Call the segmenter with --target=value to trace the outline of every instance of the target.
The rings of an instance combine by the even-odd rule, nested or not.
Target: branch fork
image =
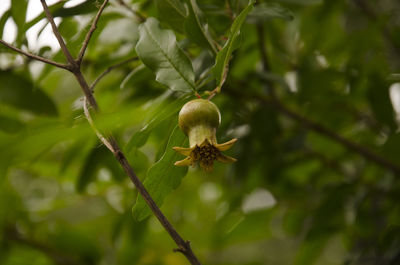
[[[115,66],[112,66],[104,73],[96,79],[92,86],[89,86],[81,70],[82,61],[91,38],[97,26],[97,24],[109,0],[105,0],[99,9],[85,38],[85,40],[81,48],[77,59],[74,59],[67,47],[61,35],[45,0],[40,0],[47,18],[51,25],[54,34],[68,63],[64,64],[58,63],[42,57],[26,52],[7,43],[1,40],[0,43],[9,48],[29,58],[33,59],[67,70],[73,74],[77,80],[85,95],[83,107],[85,115],[92,128],[102,143],[111,151],[118,161],[154,214],[177,245],[179,250],[187,259],[193,265],[201,265],[201,264],[191,249],[189,242],[184,240],[178,233],[159,208],[135,173],[115,139],[109,132],[106,137],[96,128],[89,109],[91,108],[94,114],[98,114],[100,111],[97,103],[93,95],[92,91],[95,85],[99,82],[102,77],[114,68],[125,63],[138,59],[132,58]]]

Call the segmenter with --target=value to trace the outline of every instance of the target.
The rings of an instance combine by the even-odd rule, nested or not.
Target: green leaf
[[[390,97],[389,92],[389,85],[386,80],[378,75],[369,75],[369,84],[367,90],[367,98],[377,120],[388,126],[392,129],[396,128],[395,116],[394,111]]]
[[[274,18],[278,18],[289,21],[293,20],[294,16],[292,12],[278,4],[274,3],[261,3],[263,4],[256,5],[253,10],[249,13],[248,17],[248,21],[252,23],[263,23],[269,20]]]
[[[158,134],[157,136],[160,141],[157,149],[155,154],[155,158],[154,161],[158,161],[164,154],[166,150],[169,141],[168,137],[161,138],[159,134],[162,134],[162,136],[167,135],[171,135],[172,132],[175,128],[178,118],[178,113],[175,114],[177,115],[174,115],[165,120],[158,125],[153,132],[153,133]]]
[[[29,80],[25,77],[21,75],[12,72],[6,71],[0,71],[0,83],[2,84],[0,87],[0,103],[7,104],[15,107],[33,112],[39,114],[53,115],[57,115],[57,110],[56,106],[50,97],[44,93],[41,89],[37,87]]]
[[[1,16],[0,21],[0,36],[3,36],[3,33],[5,24],[9,18],[11,14],[11,11],[9,10],[7,11]]]
[[[96,174],[98,170],[98,164],[100,160],[103,160],[101,158],[105,153],[107,151],[102,148],[99,149],[95,148],[91,152],[86,159],[78,177],[76,183],[76,187],[77,191],[82,192],[84,191],[89,183],[95,180]]]
[[[95,142],[98,140],[93,138],[95,137],[91,137],[90,139],[87,138],[79,139],[74,142],[64,151],[63,155],[62,160],[60,163],[60,173],[64,173],[71,164],[75,161],[80,161],[84,160],[87,156],[87,154],[91,151],[93,147]]]
[[[151,164],[150,163],[149,159],[146,154],[139,150],[139,149],[136,148],[127,153],[127,157],[135,171],[136,174],[141,174],[143,171],[143,176]]]
[[[214,42],[208,30],[208,26],[206,22],[205,23],[205,18],[202,12],[198,6],[195,0],[188,0],[189,11],[189,15],[185,23],[185,31],[189,39],[195,43],[203,47],[208,49],[215,55],[217,54],[217,50],[214,44]]]
[[[180,109],[187,100],[187,97],[184,97],[177,99],[170,103],[166,104],[160,104],[156,109],[155,107],[154,113],[146,124],[142,128],[142,129],[133,134],[133,135],[129,141],[126,146],[126,151],[129,152],[133,149],[142,147],[146,142],[151,133],[159,124],[177,114]]]
[[[76,183],[76,187],[79,192],[83,192],[86,188],[89,183],[95,180],[99,170],[102,168],[108,168],[112,174],[112,177],[117,180],[121,180],[125,175],[122,169],[117,162],[110,151],[103,145],[93,149],[87,157],[81,170]]]
[[[215,75],[218,87],[221,88],[225,80],[228,71],[229,63],[231,56],[233,52],[237,47],[237,39],[240,34],[240,29],[246,18],[248,13],[252,10],[255,0],[250,0],[248,5],[237,17],[233,23],[230,30],[229,38],[222,49],[218,52],[215,65],[214,64],[213,71],[214,75]]]
[[[233,227],[230,228],[226,236],[229,243],[249,242],[250,241],[261,240],[270,234],[271,234],[271,228],[265,225],[266,222],[271,219],[273,211],[269,210],[261,210],[263,211],[258,211],[248,214],[241,216],[239,220],[234,223]]]
[[[79,23],[75,20],[71,18],[66,18],[62,20],[58,27],[59,30],[64,39],[68,40],[74,37],[77,33],[79,29]]]
[[[20,35],[22,33],[22,29],[25,23],[26,13],[28,2],[27,0],[12,0],[11,7],[11,15],[17,26],[20,32],[19,31]]]
[[[185,32],[184,31],[184,23],[188,15],[187,9],[183,3],[182,5],[182,2],[178,0],[156,0],[155,3],[158,10],[159,18],[161,21],[165,22],[173,29],[181,33]]]
[[[293,264],[298,265],[305,265],[314,264],[321,254],[329,238],[328,238],[324,236],[319,237],[321,238],[317,238],[310,240],[306,240],[302,243],[298,252],[296,256],[295,260]]]
[[[166,150],[162,158],[149,169],[144,184],[145,187],[159,207],[161,206],[166,196],[180,185],[182,178],[187,174],[188,168],[186,167],[178,167],[174,166],[174,162],[180,159],[181,155],[172,150],[172,147],[177,146],[185,146],[187,143],[187,138],[180,130],[177,125],[170,137]],[[151,211],[140,194],[138,196],[136,203],[132,209],[133,217],[139,221],[144,219],[150,215]]]
[[[19,131],[24,128],[24,124],[18,120],[0,114],[0,130],[5,132],[8,133],[15,133]]]
[[[0,132],[0,150],[8,150],[0,154],[0,163],[9,164],[16,164],[14,165],[33,162],[40,158],[47,153],[54,147],[62,142],[69,141],[80,137],[85,138],[94,135],[90,128],[86,123],[72,125],[61,122],[59,118],[53,117],[44,117],[38,116],[33,120],[26,124],[26,129],[16,133],[6,135]]]
[[[53,16],[58,17],[68,17],[85,14],[95,11],[97,11],[99,7],[98,5],[98,1],[96,0],[88,0],[84,2],[75,6],[66,8],[60,8],[56,10],[53,12]]]
[[[140,38],[136,46],[136,51],[143,63],[155,72],[157,81],[169,87],[170,89],[178,91],[187,92],[196,91],[195,85],[194,81],[195,77],[192,65],[190,60],[177,44],[175,34],[170,30],[162,30],[156,18],[148,18],[147,21],[139,26]]]
[[[400,133],[395,133],[397,134],[394,134],[389,137],[381,148],[380,153],[388,158],[392,161],[397,162],[395,163],[400,163],[400,147],[399,149],[400,143]]]
[[[25,24],[25,31],[27,30],[39,22],[46,17],[44,12],[41,12],[39,15],[29,21]],[[48,7],[52,15],[55,17],[56,17],[54,13],[63,8],[64,2],[58,2],[54,4]]]
[[[48,7],[51,13],[54,17],[73,17],[71,16],[81,15],[93,12],[97,10],[96,3],[97,0],[87,0],[87,1],[72,7],[64,8],[65,2],[63,1],[58,2]],[[25,24],[25,30],[29,29],[31,27],[46,17],[44,13],[42,12],[41,14],[36,17]],[[15,0],[18,1],[22,1],[20,0]]]

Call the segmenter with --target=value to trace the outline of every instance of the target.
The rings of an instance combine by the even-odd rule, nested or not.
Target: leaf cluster
[[[191,242],[204,264],[398,264],[400,260],[400,216],[399,199],[400,185],[398,173],[369,159],[359,149],[349,148],[341,139],[355,143],[393,165],[400,166],[399,116],[400,112],[400,42],[399,3],[395,1],[340,0],[336,1],[304,0],[251,1],[243,0],[184,0],[128,1],[111,1],[99,22],[83,61],[83,72],[92,82],[111,66],[134,57],[140,58],[121,65],[103,77],[95,87],[95,96],[103,112],[96,120],[98,127],[114,133],[136,172],[157,203],[176,226]],[[113,157],[97,139],[83,116],[81,90],[68,72],[30,60],[1,46],[0,60],[0,264],[186,264],[184,257],[171,252],[172,243]],[[230,154],[239,160],[233,166],[217,165],[212,174],[174,167],[173,163],[181,158],[171,147],[188,145],[186,139],[177,127],[177,114],[184,103],[197,96],[211,97],[221,110],[222,120],[217,136],[222,141],[235,137],[240,139]],[[16,47],[63,63],[62,51],[38,40],[50,37],[43,13],[27,22],[28,0],[12,0],[0,13],[0,37],[12,41]],[[98,7],[98,1],[88,0],[74,6],[68,5],[68,1],[60,1],[50,6],[69,50],[76,57]],[[15,23],[15,38],[8,34]],[[320,125],[332,134],[321,133]]]

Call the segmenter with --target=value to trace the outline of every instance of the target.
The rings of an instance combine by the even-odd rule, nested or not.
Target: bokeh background
[[[217,134],[220,142],[236,137],[240,141],[227,153],[239,160],[233,165],[216,164],[213,173],[205,173],[196,168],[190,168],[178,187],[165,198],[161,208],[182,236],[192,242],[193,249],[203,264],[216,265],[301,265],[400,264],[400,137],[399,132],[400,98],[400,2],[395,0],[259,0],[242,27],[240,42],[232,58],[226,84],[213,100],[221,110],[222,122]],[[100,144],[83,115],[81,90],[71,73],[23,57],[0,46],[0,265],[99,264],[175,265],[188,264],[183,255],[172,251],[175,245],[153,215],[140,221],[132,217],[132,209],[138,193],[107,149]],[[171,91],[155,80],[155,74],[138,60],[117,67],[97,84],[95,94],[103,113],[97,122],[116,135],[139,177],[144,180],[148,171],[163,155],[174,151],[166,147],[171,133],[177,123],[177,113],[185,101],[195,97]],[[164,29],[173,29],[181,47],[191,59],[198,81],[207,75],[215,60],[210,52],[188,35],[172,18],[168,4],[188,4],[183,0],[166,1],[113,0],[107,6],[88,49],[83,66],[84,75],[91,82],[110,66],[136,56],[135,46],[139,36],[140,16],[157,18]],[[60,62],[64,61],[38,0],[0,0],[0,37],[13,45]],[[93,0],[79,1],[48,1],[71,54],[77,54],[90,24],[101,2]],[[214,41],[221,46],[226,41],[232,21],[249,2],[239,0],[197,0]],[[201,94],[216,87],[211,75],[200,89]],[[160,179],[175,177],[172,163]],[[379,163],[368,157],[367,151],[385,162]]]

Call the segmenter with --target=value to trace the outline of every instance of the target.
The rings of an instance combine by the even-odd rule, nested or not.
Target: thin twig
[[[96,15],[86,36],[80,51],[77,59],[77,63],[80,65],[84,56],[86,50],[90,40],[93,34],[97,27],[97,24],[100,17],[108,2],[108,0],[104,0],[104,1]]]
[[[132,8],[122,0],[117,0],[118,3],[125,8],[130,12],[137,18],[140,23],[144,22],[146,19],[146,17],[137,11]]]
[[[221,92],[222,86],[225,83],[227,76],[229,68],[229,66],[228,64],[225,68],[222,79],[220,83],[221,84],[218,84],[216,88],[210,91],[206,91],[207,94],[209,95],[208,100],[210,100],[215,96]]]
[[[231,6],[230,1],[225,1],[226,12],[228,15],[231,21],[233,22],[235,18],[235,16]]]
[[[93,92],[95,87],[99,82],[102,78],[103,78],[110,72],[116,68],[117,68],[121,66],[130,62],[131,62],[135,61],[139,59],[136,55],[135,57],[132,57],[116,64],[112,65],[109,67],[96,78],[94,82],[90,85],[90,89],[93,94]]]
[[[47,4],[45,0],[41,0],[42,5],[47,18],[52,26],[54,35],[57,39],[62,50],[71,67],[70,71],[72,72],[80,85],[89,103],[96,112],[98,108],[97,103],[93,96],[87,83],[80,69],[81,65],[76,62],[73,58],[71,54],[66,46],[60,33],[54,21],[54,19],[48,8]]]
[[[63,52],[68,62],[73,66],[75,65],[75,62],[66,45],[56,25],[45,0],[40,0],[41,2],[46,15],[52,27],[53,32],[55,36],[56,37],[61,49]]]
[[[16,47],[2,40],[0,40],[0,43],[5,46],[14,51],[34,60],[40,61],[66,70],[70,70],[69,66],[65,64],[58,63],[46,58],[36,55],[30,53]]]
[[[96,134],[100,141],[113,153],[115,153],[115,150],[114,150],[112,145],[111,144],[100,132],[96,127],[90,113],[88,106],[87,98],[85,96],[83,100],[83,105],[84,113],[88,122],[93,130]]]
[[[266,45],[264,28],[263,24],[257,24],[256,26],[258,43],[259,49],[262,65],[262,71],[265,72],[270,72],[271,70],[268,54],[266,49]],[[269,79],[265,80],[266,84],[266,89],[272,98],[276,98],[276,93],[275,88],[273,82]]]
[[[342,109],[347,112],[354,117],[354,119],[366,125],[368,128],[376,133],[380,134],[382,133],[386,134],[388,129],[389,128],[386,128],[381,124],[373,117],[366,113],[364,113],[353,106],[354,105],[348,104],[335,104],[334,108]]]
[[[266,45],[265,38],[264,28],[263,24],[259,23],[260,24],[256,24],[257,33],[258,41],[260,56],[261,58],[263,71],[269,72],[271,70],[266,49]]]

